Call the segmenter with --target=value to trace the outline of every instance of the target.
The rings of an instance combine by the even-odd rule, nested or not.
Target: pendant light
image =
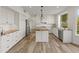
[[[41,22],[43,19],[43,6],[41,6]]]
[[[47,23],[43,21],[44,17],[44,12],[43,14],[44,9],[43,11],[44,6],[41,6],[41,16],[40,20],[41,18],[41,23],[44,24],[45,24]]]

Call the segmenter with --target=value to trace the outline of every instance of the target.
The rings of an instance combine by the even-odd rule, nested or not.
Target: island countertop
[[[36,26],[35,31],[48,31],[48,29],[47,28],[42,26],[43,27],[37,27]]]

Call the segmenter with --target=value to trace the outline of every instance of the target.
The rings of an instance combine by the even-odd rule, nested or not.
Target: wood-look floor
[[[49,34],[49,42],[47,43],[39,43],[35,42],[35,33],[30,34],[27,38],[26,36],[24,39],[19,42],[7,52],[10,53],[78,53],[79,51],[79,46],[76,46],[72,44],[65,44],[63,43],[57,38],[52,34]]]

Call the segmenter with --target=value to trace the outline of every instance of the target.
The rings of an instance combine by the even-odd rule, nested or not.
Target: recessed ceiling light
[[[32,8],[32,6],[29,6],[29,8]]]
[[[55,7],[58,8],[59,8],[59,6]]]

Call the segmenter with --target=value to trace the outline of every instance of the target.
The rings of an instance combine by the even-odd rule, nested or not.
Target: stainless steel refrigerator
[[[25,22],[26,20],[26,35],[27,37],[30,33],[30,25],[28,20],[26,18]]]

